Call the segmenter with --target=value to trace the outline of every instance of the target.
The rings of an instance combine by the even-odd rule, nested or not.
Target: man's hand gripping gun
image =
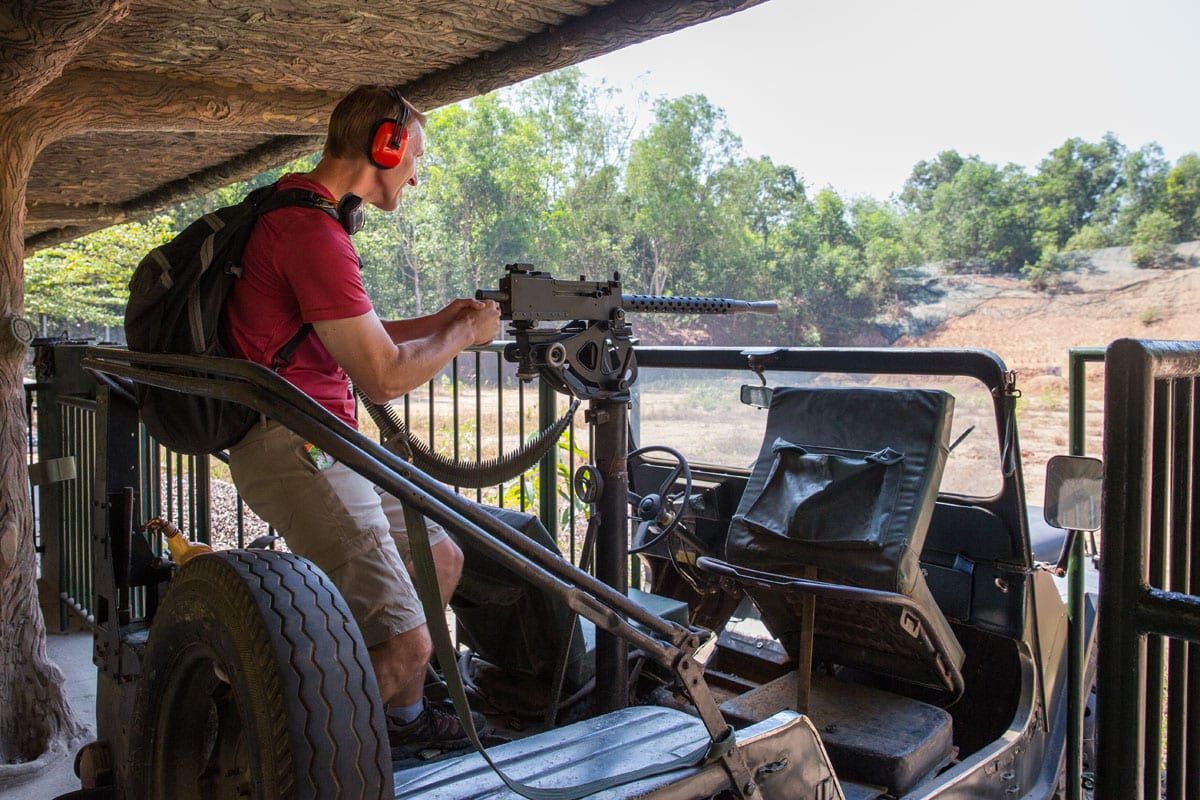
[[[560,392],[584,399],[626,399],[638,373],[632,343],[632,330],[625,318],[628,312],[696,314],[777,313],[775,301],[747,301],[718,298],[622,294],[619,273],[611,281],[559,280],[526,264],[509,264],[497,290],[477,290],[476,299],[496,301],[515,341],[506,348],[505,359],[518,364],[518,376],[525,381],[540,375]],[[560,326],[539,328],[541,322],[566,322]]]

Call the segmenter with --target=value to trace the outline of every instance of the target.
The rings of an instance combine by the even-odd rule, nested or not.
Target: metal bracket
[[[77,478],[75,456],[67,456],[34,463],[29,466],[29,477],[33,486],[44,486]]]

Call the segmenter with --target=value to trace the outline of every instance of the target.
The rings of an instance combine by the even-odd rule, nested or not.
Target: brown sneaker
[[[418,753],[425,750],[450,750],[463,748],[472,744],[457,714],[451,705],[424,700],[424,708],[412,722],[404,723],[386,714],[389,741],[394,759]],[[486,726],[486,717],[472,710],[471,715],[477,734],[484,735]]]

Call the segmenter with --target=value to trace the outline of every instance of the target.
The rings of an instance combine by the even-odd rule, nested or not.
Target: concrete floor
[[[92,637],[89,631],[47,635],[47,648],[49,656],[63,671],[65,678],[64,688],[77,720],[88,727],[86,741],[95,737],[95,715],[96,669],[92,662]],[[48,800],[81,787],[73,771],[74,750],[56,761],[52,767],[29,781],[0,788],[0,797],[4,800]]]

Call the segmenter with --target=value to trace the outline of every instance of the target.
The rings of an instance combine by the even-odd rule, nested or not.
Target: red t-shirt
[[[242,256],[243,276],[236,281],[227,302],[227,342],[235,354],[269,367],[275,355],[298,331],[302,323],[357,317],[373,309],[362,283],[358,258],[347,233],[336,220],[321,210],[307,207],[288,207],[271,212],[258,220]],[[313,332],[305,338],[280,374],[352,427],[357,427],[349,378]],[[289,174],[279,181],[279,189],[304,188],[336,201],[325,187],[298,174]]]

